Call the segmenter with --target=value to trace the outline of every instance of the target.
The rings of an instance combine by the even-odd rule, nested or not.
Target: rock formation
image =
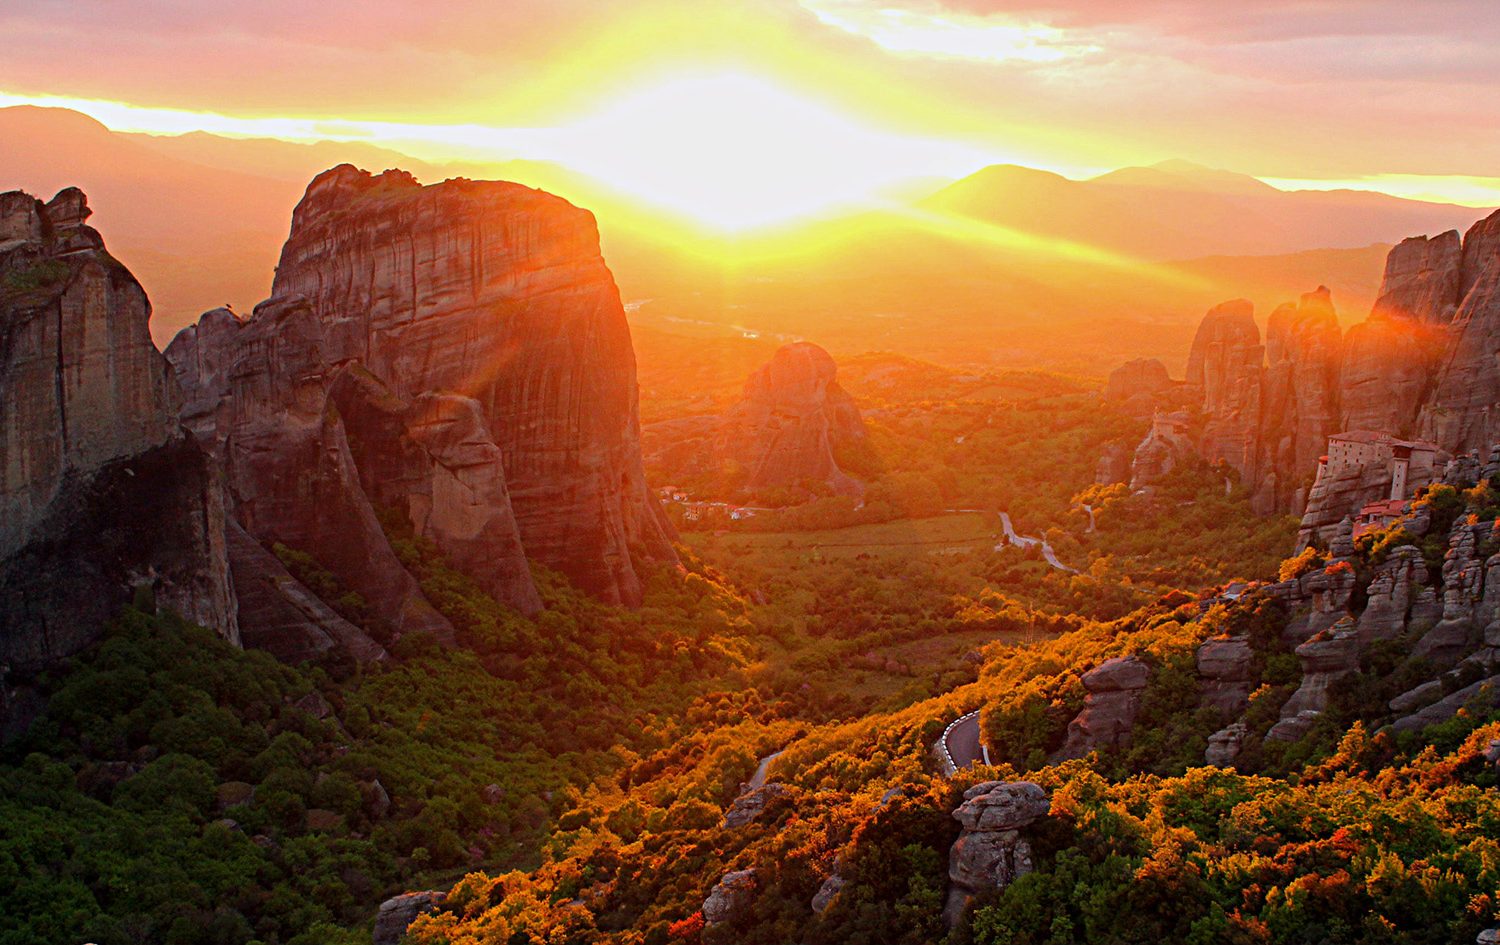
[[[757,870],[753,869],[727,872],[714,887],[702,905],[702,913],[706,924],[712,926],[728,922],[740,915],[751,905],[759,888]]]
[[[644,565],[672,561],[671,531],[644,482],[639,449],[634,360],[619,294],[601,256],[593,216],[553,196],[515,184],[453,180],[425,188],[399,170],[373,176],[345,164],[316,177],[296,209],[270,297],[246,320],[219,309],[177,336],[167,353],[187,394],[185,419],[222,465],[234,514],[256,540],[313,552],[394,634],[422,629],[450,639],[452,629],[437,615],[393,553],[377,515],[387,509],[498,599],[528,613],[541,606],[529,571],[533,562],[552,567],[607,602],[639,602]]]
[[[1234,636],[1211,639],[1200,645],[1196,653],[1196,670],[1200,680],[1203,703],[1229,716],[1239,716],[1247,707],[1252,686],[1254,655],[1247,637]]]
[[[1367,321],[1351,327],[1345,340],[1342,365],[1340,430],[1381,430],[1404,436],[1410,433],[1423,399],[1432,388],[1435,372],[1443,352],[1446,330],[1458,306],[1463,248],[1457,231],[1450,231],[1434,238],[1416,237],[1405,240],[1389,253],[1378,298]]]
[[[747,470],[750,489],[820,480],[840,494],[861,494],[864,487],[840,468],[835,454],[843,447],[862,442],[867,435],[857,407],[836,381],[836,365],[826,351],[812,343],[800,342],[780,347],[769,362],[750,376],[742,399],[726,417],[726,446]]]
[[[170,371],[148,336],[149,303],[136,278],[107,252],[100,234],[84,222],[91,215],[83,192],[70,187],[45,204],[19,191],[0,195],[0,662],[20,671],[39,667],[86,647],[138,588],[148,588],[156,602],[237,642],[238,630],[223,538],[224,506],[208,462],[176,422],[177,394]]]
[[[1127,362],[1109,374],[1104,394],[1106,401],[1127,412],[1148,417],[1155,410],[1156,398],[1175,386],[1165,366],[1157,359],[1140,358]]]
[[[1280,721],[1266,734],[1270,739],[1296,740],[1305,735],[1312,724],[1328,707],[1331,686],[1340,679],[1358,670],[1360,647],[1359,635],[1354,618],[1346,615],[1331,627],[1318,633],[1297,647],[1295,652],[1302,666],[1302,683],[1284,705]]]
[[[1302,541],[1326,540],[1337,523],[1369,502],[1387,498],[1393,481],[1389,463],[1343,465],[1324,479],[1316,475],[1330,435],[1359,430],[1391,439],[1417,438],[1438,453],[1437,468],[1447,456],[1486,450],[1500,435],[1500,364],[1492,355],[1500,346],[1500,212],[1472,226],[1461,241],[1456,232],[1406,239],[1389,253],[1378,299],[1367,319],[1341,334],[1328,290],[1323,287],[1270,314],[1262,342],[1249,301],[1235,300],[1211,309],[1200,323],[1185,373],[1196,450],[1211,463],[1222,461],[1237,470],[1257,512],[1306,512]],[[1135,362],[1118,370],[1109,399],[1164,405],[1145,368]],[[1119,461],[1101,463],[1099,477],[1119,476]],[[1427,481],[1414,468],[1411,485]],[[1151,457],[1161,458],[1160,444],[1152,444]]]
[[[404,937],[408,927],[418,916],[436,911],[448,896],[444,891],[422,891],[402,894],[385,901],[379,906],[372,937],[372,945],[397,945]]]
[[[964,827],[949,853],[949,886],[943,917],[950,929],[956,926],[975,895],[1004,888],[1017,878],[1031,872],[1034,868],[1032,848],[1022,831],[1048,814],[1051,803],[1045,790],[1033,782],[988,781],[975,785],[964,792],[964,801],[952,814]]]
[[[1493,354],[1500,349],[1500,211],[1470,227],[1464,238],[1458,279],[1457,308],[1449,325],[1447,342],[1433,390],[1420,409],[1416,433],[1455,454],[1489,448],[1500,436],[1500,369]],[[1435,304],[1445,307],[1447,299],[1439,299]]]
[[[1191,441],[1186,432],[1187,417],[1181,413],[1166,414],[1158,412],[1153,419],[1152,425],[1132,455],[1130,465],[1129,485],[1132,490],[1139,490],[1149,486],[1166,476],[1191,454],[1193,449]]]
[[[1150,667],[1136,655],[1109,659],[1083,675],[1081,681],[1087,693],[1083,709],[1069,724],[1066,741],[1057,753],[1056,760],[1080,758],[1097,749],[1119,746],[1128,742],[1140,701],[1140,697],[1150,678]]]
[[[867,448],[867,431],[857,405],[836,381],[836,363],[824,349],[807,341],[782,345],[767,363],[749,375],[741,397],[721,414],[676,418],[651,424],[645,431],[646,450],[652,467],[673,478],[723,474],[726,484],[752,491],[780,487],[803,488],[857,497],[864,493],[864,484],[840,466],[840,457]]]

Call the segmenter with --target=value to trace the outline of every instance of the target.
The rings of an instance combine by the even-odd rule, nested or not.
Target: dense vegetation
[[[1282,562],[1290,522],[1250,516],[1243,491],[1224,470],[1187,462],[1145,494],[1093,483],[1093,463],[1103,443],[1137,435],[1142,421],[1107,411],[1074,380],[1024,373],[968,379],[915,361],[856,358],[845,381],[872,411],[873,487],[866,508],[821,498],[760,519],[687,531],[678,568],[652,574],[639,611],[601,606],[545,571],[536,575],[548,609],[530,620],[497,605],[391,514],[382,518],[395,550],[460,635],[454,650],[419,635],[392,642],[390,661],[360,667],[335,658],[294,668],[231,646],[139,597],[96,646],[37,680],[47,707],[28,734],[0,752],[0,943],[362,943],[379,901],[404,889],[452,889],[442,911],[418,920],[408,935],[416,945],[599,943],[634,945],[1209,943],[1446,943],[1467,941],[1500,916],[1500,794],[1489,748],[1500,722],[1480,706],[1426,732],[1383,733],[1390,696],[1433,674],[1403,637],[1374,646],[1303,741],[1271,743],[1260,738],[1300,680],[1299,662],[1280,633],[1292,615],[1269,594],[1219,600],[1212,589],[1233,578],[1291,578],[1330,567],[1321,548]],[[956,806],[970,784],[1023,776],[1049,790],[1052,812],[1033,829],[1037,871],[985,899],[951,932],[941,919]],[[1064,762],[1057,754],[1084,699],[1080,672],[1124,653],[1151,667],[1129,745]],[[1201,700],[1192,660],[1200,642],[1227,633],[1252,642],[1250,731],[1233,769],[1203,768],[1206,739],[1229,720]],[[1500,513],[1500,489],[1432,487],[1417,503],[1434,527],[1420,542],[1399,523],[1361,538],[1351,563],[1363,583],[1396,546],[1416,543],[1438,581],[1447,525],[1465,514],[1484,521]],[[976,708],[993,763],[944,777],[930,751],[945,724]],[[346,592],[307,549],[274,548],[284,564],[352,621],[368,624],[363,600]],[[700,909],[721,875],[756,869],[757,895],[728,924],[707,925]],[[775,752],[764,810],[741,827],[724,821],[760,761]],[[1081,572],[1056,570],[1034,550],[1000,546],[1000,508]],[[820,914],[811,901],[833,873],[845,883]]]

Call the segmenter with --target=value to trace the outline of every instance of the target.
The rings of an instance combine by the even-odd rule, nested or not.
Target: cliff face
[[[1474,225],[1461,240],[1456,231],[1404,240],[1388,256],[1380,294],[1368,318],[1342,334],[1326,287],[1276,309],[1267,321],[1264,346],[1249,302],[1237,299],[1207,312],[1195,337],[1188,362],[1185,389],[1196,426],[1196,450],[1210,462],[1224,461],[1240,473],[1257,511],[1305,513],[1303,536],[1327,538],[1333,526],[1368,502],[1387,498],[1392,481],[1389,461],[1342,464],[1320,480],[1315,475],[1331,434],[1362,430],[1391,439],[1415,438],[1436,445],[1437,467],[1411,467],[1409,480],[1414,486],[1435,478],[1448,454],[1485,453],[1500,436],[1500,337],[1500,212]],[[1106,473],[1119,478],[1120,463],[1111,463]],[[1177,406],[1156,395],[1156,407]]]
[[[96,637],[102,625],[141,585],[151,588],[157,601],[235,641],[238,633],[223,541],[224,508],[208,462],[177,424],[175,384],[148,334],[149,304],[137,280],[106,251],[101,236],[84,222],[91,213],[82,192],[70,187],[45,204],[19,191],[0,195],[0,661],[31,668],[77,651]]]
[[[375,177],[344,164],[315,178],[296,210],[270,298],[244,321],[225,311],[211,312],[167,349],[188,396],[185,417],[224,465],[235,514],[254,537],[313,551],[396,629],[450,632],[404,571],[381,533],[375,507],[391,508],[502,601],[530,613],[540,606],[528,569],[532,560],[556,569],[605,601],[635,603],[641,598],[640,563],[672,560],[670,529],[646,488],[640,461],[634,359],[619,295],[601,256],[592,215],[552,196],[515,184],[456,180],[425,187],[398,170]]]
[[[1345,340],[1342,369],[1340,430],[1369,429],[1407,436],[1414,426],[1420,404],[1431,390],[1446,343],[1446,330],[1458,306],[1462,264],[1462,245],[1457,231],[1450,231],[1434,238],[1416,237],[1402,241],[1388,256],[1380,294],[1368,320],[1351,327]]]
[[[1447,348],[1438,361],[1440,367],[1433,392],[1422,406],[1417,425],[1419,436],[1430,439],[1454,453],[1488,449],[1489,444],[1500,437],[1500,366],[1494,354],[1500,347],[1500,211],[1470,228],[1464,237],[1458,289],[1458,307],[1448,328]]]
[[[812,343],[800,342],[782,346],[768,363],[751,375],[746,384],[743,399],[729,412],[723,433],[725,450],[736,457],[749,472],[748,485],[753,488],[787,485],[809,480],[825,482],[840,494],[862,494],[863,486],[840,468],[835,455],[838,448],[864,440],[867,432],[853,399],[836,383],[836,364],[826,351]]]

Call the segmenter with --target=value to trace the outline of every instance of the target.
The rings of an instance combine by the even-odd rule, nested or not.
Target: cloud
[[[802,6],[824,24],[867,39],[893,53],[995,62],[1051,63],[1100,51],[1098,46],[1075,41],[1062,29],[998,14],[993,15],[934,9],[917,9],[866,0],[803,0]]]

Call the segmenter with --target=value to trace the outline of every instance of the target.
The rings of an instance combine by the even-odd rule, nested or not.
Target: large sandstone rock
[[[1485,562],[1475,555],[1481,532],[1490,530],[1490,525],[1469,525],[1461,518],[1450,531],[1449,542],[1442,569],[1443,587],[1442,597],[1443,607],[1441,618],[1417,643],[1413,650],[1414,656],[1428,659],[1440,666],[1450,666],[1475,642],[1480,630],[1489,622],[1480,605],[1484,599]]]
[[[359,628],[335,612],[313,592],[294,578],[274,555],[264,549],[232,519],[226,525],[226,544],[237,602],[242,645],[265,650],[284,662],[298,663],[334,650],[345,652],[360,662],[383,660],[387,655],[385,649]]]
[[[1434,612],[1435,596],[1428,585],[1427,568],[1420,548],[1413,545],[1403,545],[1392,550],[1386,560],[1376,567],[1366,591],[1367,601],[1365,609],[1359,616],[1357,625],[1361,639],[1365,641],[1388,639],[1401,635],[1410,627],[1423,620],[1436,619]]]
[[[515,184],[453,180],[424,188],[402,171],[373,176],[345,164],[316,177],[297,207],[270,298],[247,321],[216,311],[179,335],[167,351],[187,394],[186,418],[224,466],[235,513],[253,537],[312,552],[397,633],[418,630],[451,635],[396,559],[379,526],[375,504],[392,509],[501,600],[526,612],[540,605],[528,571],[531,561],[559,570],[607,602],[638,603],[645,564],[674,560],[671,531],[644,482],[639,450],[634,359],[619,294],[601,256],[593,216],[553,196]]]
[[[1255,469],[1261,484],[1253,499],[1264,511],[1283,509],[1301,511],[1306,496],[1297,494],[1312,481],[1320,456],[1326,451],[1327,437],[1338,430],[1338,388],[1342,338],[1328,288],[1320,286],[1315,292],[1304,294],[1296,305],[1287,304],[1275,309],[1268,320],[1266,338],[1267,361],[1259,436],[1260,457]]]
[[[1463,251],[1458,232],[1450,231],[1434,238],[1414,237],[1403,241],[1388,255],[1380,293],[1368,320],[1351,328],[1346,339],[1341,376],[1341,430],[1368,429],[1406,435],[1414,425],[1421,402],[1430,389],[1443,352],[1447,328],[1458,306]]]
[[[1253,315],[1253,304],[1241,299],[1224,303],[1210,310],[1200,324],[1191,348],[1186,374],[1186,383],[1201,392],[1200,408],[1206,420],[1199,449],[1210,462],[1224,461],[1245,475],[1252,471],[1260,419],[1262,379],[1265,352]]]
[[[1057,760],[1080,758],[1097,749],[1121,746],[1128,743],[1142,693],[1150,678],[1150,667],[1136,655],[1109,659],[1083,675],[1081,681],[1087,693],[1083,709],[1069,724],[1066,741],[1056,756]]]
[[[1500,437],[1500,366],[1493,353],[1500,348],[1500,211],[1472,226],[1464,237],[1458,282],[1458,306],[1448,329],[1449,338],[1432,393],[1424,402],[1417,422],[1417,434],[1456,454],[1476,450],[1487,451]]]
[[[19,191],[0,195],[0,663],[24,671],[72,654],[96,639],[104,623],[144,585],[165,606],[237,643],[238,628],[223,539],[224,507],[212,469],[178,424],[176,387],[148,332],[149,301],[133,275],[107,252],[99,234],[84,222],[90,214],[83,193],[70,187],[45,204]]]
[[[949,852],[949,889],[943,915],[950,929],[955,927],[975,895],[987,891],[1001,889],[1034,869],[1032,847],[1022,832],[1049,813],[1050,801],[1044,789],[1032,782],[987,781],[965,790],[964,801],[952,814],[964,827]]]

